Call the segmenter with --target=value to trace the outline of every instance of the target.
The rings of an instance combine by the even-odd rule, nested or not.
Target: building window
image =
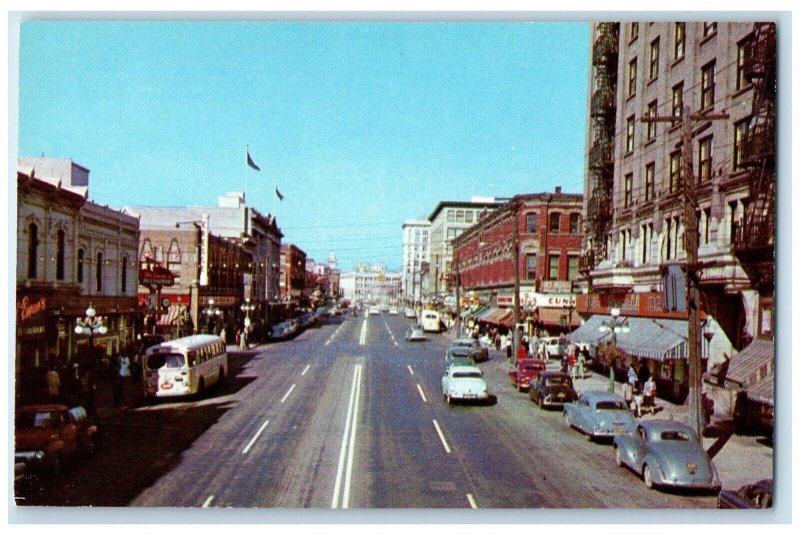
[[[468,223],[472,223],[473,221],[473,211],[469,210],[468,209],[465,213],[465,222]]]
[[[645,186],[644,197],[646,203],[653,200],[655,196],[654,192],[655,170],[655,163],[651,162],[645,166]]]
[[[750,37],[738,44],[737,53],[737,62],[736,85],[736,90],[741,90],[748,86],[749,84],[744,74],[744,66],[745,60],[748,50],[752,42]]]
[[[28,249],[27,254],[28,266],[28,279],[37,279],[38,263],[38,247],[39,243],[38,234],[38,226],[34,223],[30,223],[28,230]]]
[[[578,279],[578,272],[579,256],[568,256],[568,280],[574,280]]]
[[[710,180],[712,171],[712,136],[709,136],[700,140],[698,146],[698,157],[699,163],[698,176],[698,180],[700,183]]]
[[[549,255],[549,263],[548,278],[551,280],[558,280],[559,276],[559,255]]]
[[[570,234],[580,234],[580,213],[570,213]]]
[[[634,22],[630,23],[630,28],[629,41],[633,41],[637,39],[638,38],[639,30],[639,23],[637,22]]]
[[[634,148],[635,138],[635,116],[631,115],[627,120],[626,133],[626,152],[629,153],[633,152]]]
[[[648,252],[650,239],[652,235],[652,224],[646,224],[641,226],[642,236],[642,264],[646,264],[648,261]]]
[[[628,95],[630,96],[635,94],[636,90],[637,66],[637,58],[633,58],[629,63],[628,80]]]
[[[96,276],[95,284],[96,292],[98,293],[102,292],[103,280],[103,253],[98,251],[96,259],[96,269],[95,278]]]
[[[715,66],[715,62],[711,62],[703,67],[701,73],[701,94],[700,109],[705,110],[714,106],[714,96],[715,84],[714,80]]]
[[[672,115],[675,117],[682,117],[683,107],[683,81],[672,88]]]
[[[621,245],[621,260],[624,261],[626,260],[627,242],[628,241],[627,237],[628,231],[621,231],[620,235]]]
[[[527,233],[535,233],[537,230],[537,212],[532,212],[527,214],[526,215],[526,229]]]
[[[680,185],[681,177],[681,168],[682,164],[680,151],[676,151],[670,154],[670,163],[669,186],[669,193],[673,193],[677,191]]]
[[[447,210],[446,215],[447,213],[447,222],[454,222],[455,220],[455,211],[453,210]]]
[[[84,249],[80,248],[77,253],[77,281],[82,284],[84,281],[84,273],[85,253]]]
[[[659,71],[659,57],[660,39],[656,38],[650,45],[649,79],[652,80],[658,77]]]
[[[734,131],[733,160],[733,169],[738,170],[742,169],[743,143],[749,128],[750,120],[746,119],[735,124]]]
[[[665,260],[670,260],[672,253],[672,237],[671,218],[667,218],[665,221],[665,256],[666,254]]]
[[[127,256],[123,256],[122,260],[121,271],[121,293],[124,294],[127,292],[127,278],[128,264],[128,260]]]
[[[632,202],[633,178],[633,173],[627,173],[624,178],[624,200],[623,207],[626,208],[630,207]]]
[[[464,210],[458,210],[456,213],[456,222],[464,222]]]
[[[526,280],[536,280],[536,262],[537,258],[536,254],[527,254],[526,257]]]
[[[675,22],[674,37],[675,38],[674,45],[674,59],[678,59],[683,57],[685,53],[685,22]]]
[[[717,22],[706,22],[705,24],[704,22],[703,33],[703,37],[707,37],[717,32]]]
[[[551,233],[556,233],[560,231],[560,212],[553,212],[550,214],[549,229]]]
[[[646,138],[648,142],[656,138],[657,127],[657,123],[653,121],[646,122]],[[657,99],[648,104],[647,116],[651,118],[656,117],[657,113]]]
[[[705,208],[702,212],[704,222],[703,229],[703,243],[708,245],[710,236],[710,229],[711,213],[710,208]]]
[[[65,249],[66,245],[65,240],[65,234],[64,230],[60,229],[57,231],[56,248],[56,280],[64,280],[65,276]]]

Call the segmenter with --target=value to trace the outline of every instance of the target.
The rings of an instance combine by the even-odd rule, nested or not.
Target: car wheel
[[[197,393],[197,398],[202,398],[205,392],[205,382],[203,377],[201,377],[199,381]]]
[[[615,446],[614,448],[615,452],[615,460],[618,467],[622,467],[623,466],[623,462],[622,453],[620,448]]]
[[[448,395],[447,393],[446,399],[448,404],[452,404],[452,398],[449,393]]]
[[[220,367],[219,370],[219,377],[218,381],[220,385],[224,384],[226,378],[225,376],[225,372],[224,367]]]
[[[643,478],[645,486],[649,489],[652,489],[654,486],[651,469],[650,466],[645,464],[643,468]]]

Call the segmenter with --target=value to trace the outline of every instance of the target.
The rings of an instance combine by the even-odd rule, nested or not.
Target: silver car
[[[621,434],[629,434],[634,432],[636,428],[636,421],[629,409],[623,397],[618,394],[604,391],[589,391],[581,393],[576,401],[564,404],[564,419],[567,424],[585,433],[588,439],[612,437]]]
[[[421,327],[417,326],[411,326],[406,333],[405,338],[406,341],[424,341],[428,339]]]
[[[720,491],[721,485],[716,468],[703,448],[701,443],[692,428],[685,424],[670,420],[647,420],[639,423],[634,434],[614,436],[614,449],[617,466],[626,466],[643,478],[646,487],[651,488],[659,486],[684,487]]]
[[[452,365],[447,370],[445,374],[442,378],[442,390],[444,399],[449,403],[456,399],[465,400],[488,400],[488,389],[481,370],[475,366]]]

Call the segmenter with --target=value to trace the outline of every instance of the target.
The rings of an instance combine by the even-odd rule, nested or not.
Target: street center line
[[[301,376],[304,376],[310,368],[310,365],[307,365],[304,369],[301,374]]]
[[[202,505],[202,508],[206,508],[209,507],[214,498],[214,495],[210,495],[205,501]]]
[[[427,403],[427,399],[422,388],[420,384],[418,384],[416,385],[423,402]]]
[[[437,421],[434,418],[433,423],[446,452],[451,454],[451,451]]]
[[[351,387],[351,391],[342,440],[333,494],[331,508],[337,508],[339,505],[339,496],[341,488],[343,471],[345,464],[345,457],[347,450],[350,426],[353,415],[354,407],[356,400],[357,387],[360,373],[360,365],[356,365],[354,371],[353,382]]]
[[[345,479],[344,492],[342,500],[342,508],[345,509],[349,508],[349,502],[351,483],[351,479],[354,457],[354,448],[356,433],[359,408],[358,404],[360,396],[362,368],[359,365],[356,393],[349,445],[347,467]]]
[[[414,375],[414,372],[410,365],[407,365],[407,367],[411,375]]]
[[[283,403],[288,397],[294,389],[296,386],[296,384],[293,384],[281,400],[281,403]]]
[[[242,454],[247,454],[250,449],[269,423],[269,420],[266,420],[263,425],[262,425],[254,436],[246,446],[242,452]]]
[[[478,509],[478,507],[472,494],[467,493],[469,494],[466,495],[472,509]]]
[[[360,336],[359,345],[365,345],[366,343],[367,326],[368,322],[366,319],[362,324],[362,328]]]

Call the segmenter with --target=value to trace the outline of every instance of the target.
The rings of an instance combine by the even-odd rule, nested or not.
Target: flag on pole
[[[276,195],[281,202],[284,198],[284,197],[278,189],[276,186],[275,191]]]
[[[249,154],[249,149],[247,149],[247,165],[257,171],[260,171],[260,167],[256,165]]]

